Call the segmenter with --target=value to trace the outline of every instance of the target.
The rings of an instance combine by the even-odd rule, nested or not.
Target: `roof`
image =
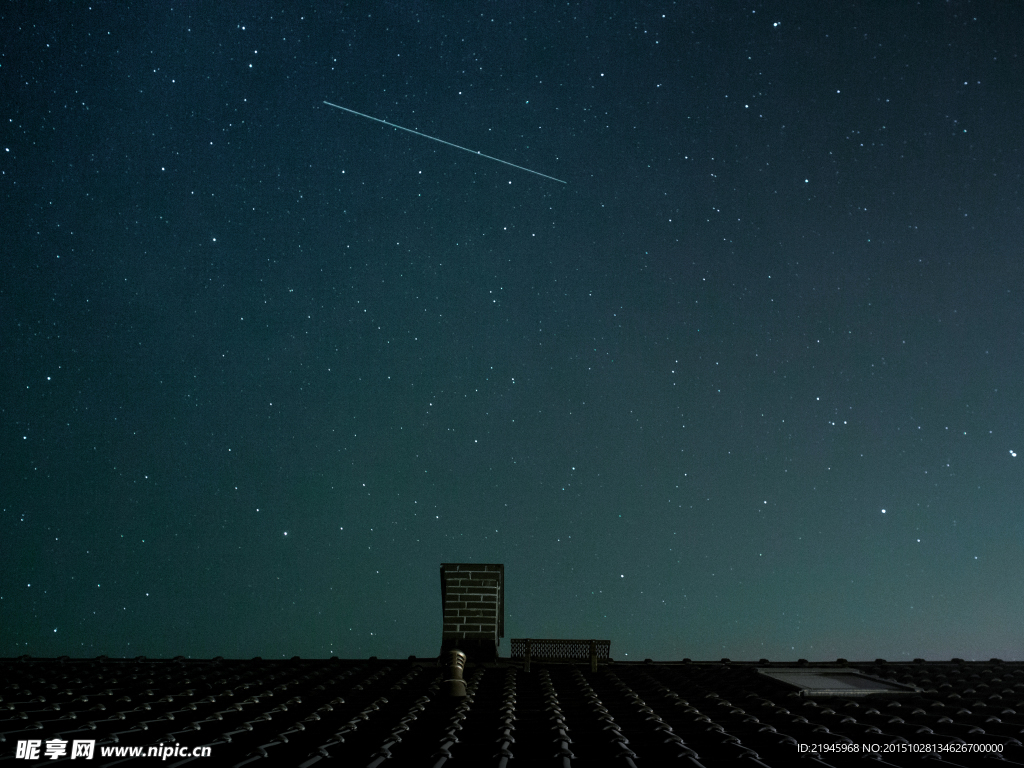
[[[95,742],[94,765],[153,764],[153,759],[101,756],[101,748],[180,744],[163,765],[342,766],[583,766],[730,765],[741,756],[751,765],[789,766],[802,754],[817,767],[860,764],[871,749],[889,765],[919,765],[919,750],[947,744],[945,759],[956,765],[997,764],[990,751],[1024,764],[1024,662],[866,662],[862,663],[674,662],[608,662],[592,673],[588,664],[534,662],[528,674],[516,660],[467,665],[468,697],[456,700],[445,696],[447,671],[431,660],[345,660],[37,659],[25,657],[0,661],[0,762],[31,764],[15,758],[19,743],[37,739],[41,758],[50,741],[62,740],[69,755],[74,740]],[[849,681],[858,674],[889,685],[887,693],[856,691],[857,696],[817,696],[803,683],[817,675]],[[189,756],[194,747],[208,746],[212,761]],[[798,745],[821,745],[815,760]],[[765,673],[797,672],[789,681]]]

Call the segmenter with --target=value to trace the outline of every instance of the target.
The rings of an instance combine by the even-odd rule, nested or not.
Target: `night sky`
[[[441,646],[440,562],[505,563],[506,637],[549,637],[610,639],[614,659],[1024,658],[1024,132],[1024,7],[1014,2],[450,3],[407,0],[373,4],[7,3],[0,10],[0,254],[0,656],[434,656]],[[325,100],[566,182],[562,183],[324,105]]]

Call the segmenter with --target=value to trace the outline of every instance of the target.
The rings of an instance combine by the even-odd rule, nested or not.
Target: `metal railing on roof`
[[[590,661],[591,671],[596,671],[598,662],[610,662],[610,640],[545,639],[516,638],[511,640],[510,655],[512,659],[520,659],[524,661],[524,670],[530,672],[530,661],[550,661],[559,662]]]

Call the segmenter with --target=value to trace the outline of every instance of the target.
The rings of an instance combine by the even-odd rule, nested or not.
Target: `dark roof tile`
[[[148,764],[154,759],[101,755],[102,748],[208,748],[217,765],[256,766],[342,764],[380,768],[414,765],[572,766],[729,765],[742,758],[749,765],[784,766],[799,759],[798,745],[836,745],[818,751],[815,766],[864,763],[864,745],[898,745],[989,745],[1005,758],[1024,764],[1024,664],[1015,662],[802,663],[800,673],[856,671],[918,688],[910,693],[815,699],[757,670],[798,666],[765,662],[603,663],[593,673],[588,663],[537,663],[526,673],[521,662],[507,660],[466,666],[466,697],[450,699],[445,681],[449,671],[430,660],[264,660],[34,659],[0,660],[0,762],[15,760],[19,742],[39,741],[41,759],[48,741],[96,740],[95,764]],[[991,752],[947,756],[955,764],[996,764]],[[917,765],[919,753],[889,752],[879,764]],[[181,766],[194,760],[180,750],[164,763]]]

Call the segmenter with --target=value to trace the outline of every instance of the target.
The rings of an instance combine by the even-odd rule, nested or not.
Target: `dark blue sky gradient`
[[[584,3],[541,8],[495,3],[284,4],[9,5],[0,10],[0,83],[7,107],[0,129],[0,214],[4,270],[0,290],[0,656],[431,656],[440,648],[440,562],[504,562],[507,636],[609,638],[616,659],[1021,658],[1024,464],[1024,236],[1020,118],[1024,104],[1024,12],[1018,4],[960,3]],[[562,185],[323,105],[324,99],[566,181]]]

